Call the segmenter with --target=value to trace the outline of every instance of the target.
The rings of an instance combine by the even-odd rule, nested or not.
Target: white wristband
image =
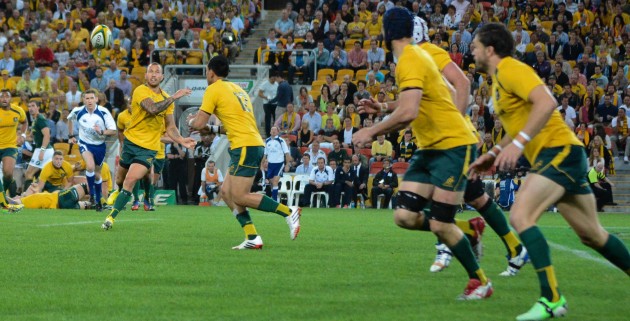
[[[518,135],[522,136],[527,142],[531,141],[531,137],[529,135],[522,131],[520,131]]]
[[[487,154],[489,154],[495,158],[497,157],[497,154],[492,151],[488,151]]]
[[[523,150],[525,146],[520,142],[516,139],[513,139],[512,144],[513,144],[521,150]]]
[[[494,145],[493,148],[495,148],[495,147],[500,151],[504,150],[503,149],[500,145],[496,144],[498,145]]]
[[[194,123],[194,118],[191,118],[188,123],[188,126],[191,127],[192,127],[193,121]]]

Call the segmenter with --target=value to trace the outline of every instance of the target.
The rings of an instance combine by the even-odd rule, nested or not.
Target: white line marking
[[[603,226],[606,230],[610,229],[619,230],[630,230],[630,226]],[[550,226],[540,225],[539,227],[543,228],[556,229],[570,229],[572,228],[568,225],[562,226]]]
[[[38,227],[47,227],[66,226],[79,225],[94,224],[101,223],[104,221],[100,220],[98,221],[84,221],[72,222],[62,223],[52,224],[38,225]],[[154,218],[151,218],[147,219],[127,219],[120,222],[131,222],[150,221],[160,221],[163,219]]]
[[[580,258],[598,263],[605,266],[616,269],[616,267],[608,261],[599,257],[594,256],[588,252],[567,247],[563,245],[547,241],[551,248],[565,252],[568,252]]]

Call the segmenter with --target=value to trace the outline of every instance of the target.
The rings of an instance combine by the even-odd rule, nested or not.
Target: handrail
[[[313,53],[313,56],[315,60],[316,58],[317,50],[315,49],[297,49],[293,48],[295,49],[266,49],[261,52],[261,57],[264,57],[266,53],[277,52],[292,52],[299,51],[309,53]],[[317,75],[317,63],[315,63],[314,66],[314,75]],[[258,64],[262,65],[262,61],[261,63],[260,60]]]
[[[185,52],[192,51],[198,51],[202,53],[202,59],[203,65],[207,64],[207,59],[204,50],[197,48],[156,48],[158,49],[154,49],[154,51],[187,51]],[[153,63],[153,52],[151,52],[150,57],[150,64]]]

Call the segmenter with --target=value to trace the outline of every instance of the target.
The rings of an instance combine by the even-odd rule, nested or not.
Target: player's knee
[[[492,203],[490,197],[485,193],[484,192],[481,196],[469,202],[466,203],[479,211],[485,211],[491,204]]]
[[[415,193],[408,191],[399,191],[397,195],[397,202],[394,214],[394,223],[400,227],[410,229],[416,229],[417,219],[421,211],[428,202],[429,200]]]
[[[580,239],[581,242],[585,245],[595,249],[599,249],[603,247],[607,241],[608,237],[608,233],[600,227],[595,228],[591,228],[587,230],[582,231],[576,230],[576,233]]]
[[[438,222],[447,223],[454,223],[454,218],[457,211],[457,206],[455,205],[434,201],[433,201],[431,205],[431,211],[429,215],[430,219]]]

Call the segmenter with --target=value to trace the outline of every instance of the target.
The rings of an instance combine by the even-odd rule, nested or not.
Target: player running
[[[473,53],[477,67],[492,76],[492,92],[493,106],[507,133],[500,143],[476,160],[471,166],[471,172],[485,171],[493,165],[502,170],[512,170],[523,154],[533,166],[520,190],[511,210],[510,220],[529,252],[530,258],[538,276],[541,290],[541,297],[528,312],[517,316],[516,320],[543,320],[567,314],[567,301],[560,292],[550,255],[550,250],[546,240],[536,223],[545,210],[554,204],[584,244],[596,250],[612,263],[630,276],[630,254],[624,243],[603,228],[597,217],[595,199],[585,176],[587,163],[583,145],[565,123],[557,109],[558,102],[532,68],[511,57],[514,47],[514,40],[504,25],[492,22],[480,28],[473,41],[475,47]]]
[[[191,89],[180,89],[171,97],[159,87],[163,77],[162,66],[157,63],[153,63],[148,66],[145,76],[146,84],[141,85],[134,90],[130,108],[131,120],[124,133],[125,137],[120,160],[120,167],[117,173],[117,183],[122,183],[122,189],[117,196],[113,208],[102,225],[103,230],[108,230],[112,228],[116,217],[128,202],[131,196],[131,191],[138,180],[148,175],[153,162],[160,147],[160,138],[164,131],[174,141],[188,148],[192,148],[196,145],[193,138],[183,138],[176,127],[173,114],[174,110],[174,102],[179,98],[190,95]]]
[[[68,116],[68,131],[73,134],[73,127],[78,125],[78,140],[74,135],[70,135],[69,143],[75,144],[78,142],[80,152],[85,163],[86,170],[85,173],[90,194],[90,202],[95,205],[96,211],[102,211],[101,196],[102,198],[102,180],[101,169],[106,153],[106,144],[107,136],[111,136],[116,135],[116,124],[110,112],[104,107],[98,105],[98,92],[94,89],[88,89],[83,95],[84,106],[74,108]]]
[[[457,299],[472,300],[488,298],[493,294],[492,284],[478,264],[468,240],[454,223],[454,218],[467,183],[467,174],[469,163],[474,159],[476,138],[466,125],[466,121],[453,103],[447,85],[443,79],[437,66],[430,56],[421,48],[412,44],[412,37],[414,25],[412,13],[405,8],[394,8],[387,11],[383,19],[385,44],[398,60],[396,80],[400,90],[400,97],[395,107],[384,104],[382,112],[393,112],[391,116],[370,127],[362,129],[353,135],[353,144],[361,144],[371,142],[374,136],[405,128],[410,124],[418,137],[419,149],[415,151],[398,193],[395,214],[395,223],[401,227],[412,230],[432,231],[447,245],[466,270],[470,279],[464,293]],[[376,112],[370,105],[360,107],[367,112]],[[430,203],[431,211],[425,214],[421,211]],[[435,124],[448,124],[449,129]]]
[[[52,160],[54,152],[51,142],[51,132],[46,118],[44,114],[40,113],[40,102],[36,100],[30,100],[28,104],[29,113],[33,120],[32,122],[31,131],[33,138],[33,146],[34,150],[28,167],[25,174],[25,182],[24,186],[30,186],[34,177],[46,164]]]
[[[237,250],[248,249],[261,249],[263,245],[262,238],[258,235],[247,208],[254,208],[267,212],[274,212],[285,218],[290,230],[290,238],[295,240],[300,230],[300,217],[301,209],[297,207],[288,207],[264,195],[249,192],[262,159],[264,150],[264,144],[257,127],[249,95],[239,85],[223,80],[229,75],[229,62],[224,56],[214,56],[208,64],[206,72],[209,85],[205,92],[200,110],[196,115],[189,118],[189,125],[193,128],[199,130],[207,128],[208,120],[211,114],[215,114],[224,125],[220,126],[212,126],[211,130],[216,133],[226,132],[230,145],[229,153],[231,158],[229,170],[224,180],[221,190],[222,197],[235,216],[245,232],[246,238],[243,242],[232,248]]]
[[[0,206],[4,212],[16,212],[20,210],[22,206],[8,204],[5,198],[9,196],[8,192],[13,180],[13,171],[15,167],[18,154],[17,141],[17,135],[18,127],[20,127],[22,132],[25,132],[27,128],[26,115],[21,107],[11,105],[11,94],[9,90],[4,89],[0,91],[0,138],[0,158],[3,164],[2,168],[3,176],[2,181],[0,181]]]
[[[508,268],[499,275],[504,276],[514,276],[528,260],[528,253],[509,226],[502,210],[486,192],[481,177],[468,180],[464,196],[464,202],[476,209],[495,232],[501,239],[507,250]],[[454,101],[459,110],[464,114],[470,130],[477,133],[469,118],[465,113],[467,108],[470,89],[470,82],[461,70],[451,59],[447,51],[429,42],[428,26],[422,18],[415,16],[413,40],[432,57],[448,84],[452,84],[455,90]],[[468,236],[474,236],[469,238],[478,258],[482,256],[482,246],[481,239],[485,223],[477,217],[467,221],[456,219],[456,225]],[[431,273],[441,271],[448,266],[453,252],[438,240],[436,258],[430,269]]]

